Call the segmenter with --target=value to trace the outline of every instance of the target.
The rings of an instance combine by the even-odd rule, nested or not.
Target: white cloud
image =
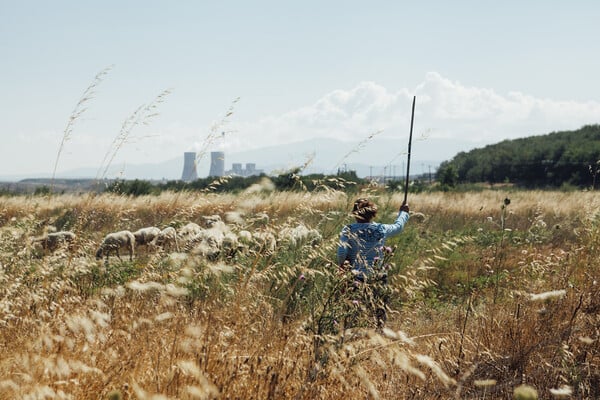
[[[436,137],[480,144],[494,143],[506,139],[542,134],[560,130],[577,129],[581,126],[600,122],[600,102],[581,103],[538,98],[518,92],[500,94],[489,88],[470,87],[450,80],[434,72],[430,72],[414,92],[404,89],[394,92],[374,82],[363,82],[348,90],[339,89],[326,94],[311,105],[290,111],[284,114],[236,124],[241,134],[230,142],[232,150],[236,147],[251,148],[277,143],[298,141],[315,137],[326,137],[349,141],[358,141],[379,130],[383,130],[382,137],[398,136],[400,132],[408,136],[410,120],[410,108],[413,94],[417,96],[415,123],[415,134],[428,135],[433,146]]]
[[[465,140],[474,143],[492,143],[506,139],[542,134],[560,130],[577,129],[584,125],[600,122],[600,102],[579,103],[571,101],[559,101],[548,99],[541,99],[518,92],[512,92],[505,95],[498,94],[494,90],[485,88],[467,87],[457,82],[452,82],[436,73],[428,73],[424,83],[417,88],[417,99],[424,97],[420,101],[422,123],[431,126],[440,136]]]

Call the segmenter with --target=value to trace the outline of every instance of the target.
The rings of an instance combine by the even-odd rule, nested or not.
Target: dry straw
[[[394,297],[385,330],[354,337],[342,333],[314,332],[322,304],[337,281],[333,255],[353,197],[341,192],[283,193],[265,190],[255,194],[173,193],[135,198],[106,194],[89,197],[62,195],[42,203],[31,197],[0,198],[0,342],[0,398],[269,398],[327,399],[404,398],[511,398],[514,387],[523,382],[545,390],[538,396],[597,398],[596,379],[598,368],[597,323],[598,295],[597,219],[585,216],[598,201],[593,194],[512,193],[511,239],[503,250],[505,277],[497,304],[493,304],[493,282],[485,268],[496,254],[487,235],[501,233],[485,224],[486,215],[497,215],[505,193],[415,194],[412,206],[430,217],[425,222],[408,224],[395,254],[399,269],[388,281]],[[92,254],[105,232],[151,224],[180,226],[213,214],[230,217],[229,229],[276,234],[299,223],[318,228],[323,237],[319,246],[277,241],[269,254],[259,249],[245,249],[231,258],[221,257],[214,261],[185,252],[146,254],[131,262],[97,263]],[[67,248],[54,254],[36,255],[25,239],[38,235],[43,228],[73,214],[77,213],[78,250],[71,254]],[[540,211],[550,230],[556,220],[578,232],[574,235],[537,243],[519,242],[517,234],[525,235]],[[545,312],[538,312],[539,304],[517,293],[550,293],[567,286],[569,295],[544,303]],[[401,203],[401,196],[376,193],[389,210]],[[569,202],[574,210],[566,210],[561,202]],[[478,285],[465,286],[476,278]]]

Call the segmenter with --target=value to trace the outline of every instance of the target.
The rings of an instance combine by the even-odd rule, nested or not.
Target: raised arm
[[[406,223],[410,219],[409,212],[409,208],[408,204],[402,204],[399,210],[399,212],[394,223],[390,224],[382,224],[383,233],[385,237],[393,236],[402,232]]]

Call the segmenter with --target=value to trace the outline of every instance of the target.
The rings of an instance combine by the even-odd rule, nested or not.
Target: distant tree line
[[[484,182],[492,184],[509,182],[525,188],[560,187],[566,185],[584,188],[596,188],[598,183],[596,178],[600,170],[600,124],[583,126],[580,130],[556,132],[545,135],[504,141],[478,149],[459,153],[452,159],[441,164],[436,173],[436,178],[442,186],[452,187],[457,184]]]
[[[159,182],[139,179],[129,180],[122,179],[98,181],[88,180],[81,182],[74,181],[77,190],[69,187],[70,181],[66,180],[61,190],[57,190],[46,184],[44,179],[31,181],[27,187],[19,190],[11,189],[10,185],[3,187],[0,182],[0,197],[24,194],[43,197],[55,194],[66,193],[65,187],[71,192],[81,193],[89,191],[113,193],[130,196],[155,195],[165,191],[177,192],[182,191],[191,191],[221,193],[239,193],[249,189],[253,186],[256,191],[303,191],[310,192],[322,190],[335,190],[353,194],[366,187],[370,187],[374,184],[370,180],[358,177],[355,171],[338,171],[337,175],[317,174],[302,175],[300,167],[274,176],[268,176],[264,174],[246,177],[232,176],[199,178],[191,182],[186,182],[179,180],[163,181]],[[431,188],[423,180],[416,178],[410,182],[409,192],[417,193]],[[400,181],[387,181],[384,188],[389,191],[404,191],[404,180]]]
[[[267,177],[272,186],[263,189],[282,191],[311,191],[323,189],[331,189],[347,191],[358,191],[357,187],[368,183],[367,181],[357,176],[355,171],[342,172],[336,175],[313,174],[307,175],[300,175],[300,170],[296,169],[270,177],[263,174],[255,176],[244,177],[234,176],[200,178],[190,182],[175,180],[157,184],[143,180],[117,180],[108,185],[105,191],[120,194],[135,196],[153,194],[158,194],[163,191],[204,191],[218,193],[231,192],[235,193],[244,191],[255,185],[262,185]]]

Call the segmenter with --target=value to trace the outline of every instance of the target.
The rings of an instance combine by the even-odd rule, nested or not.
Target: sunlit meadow
[[[370,196],[380,207],[378,222],[392,222],[403,196],[371,188],[352,195],[330,189],[314,192],[276,192],[266,183],[240,194],[172,193],[135,198],[105,194],[0,197],[0,398],[31,399],[363,399],[513,398],[522,391],[543,398],[600,398],[599,293],[600,200],[594,192],[563,193],[490,190],[476,193],[433,193],[409,195],[412,216],[403,233],[387,242],[393,249],[389,287],[392,294],[385,329],[376,331],[366,317],[348,330],[343,324],[348,313],[369,314],[343,290],[349,276],[338,273],[334,258],[340,229],[352,220],[348,213],[356,196]],[[175,249],[138,245],[132,262],[122,250],[120,259],[112,254],[107,262],[95,258],[96,250],[107,233],[126,229],[132,231],[148,226],[181,228],[192,221],[208,231],[207,216],[219,216],[223,237],[238,238],[235,246],[212,252],[181,243]],[[51,250],[40,245],[40,238],[52,231],[71,231],[78,236],[74,242]]]

